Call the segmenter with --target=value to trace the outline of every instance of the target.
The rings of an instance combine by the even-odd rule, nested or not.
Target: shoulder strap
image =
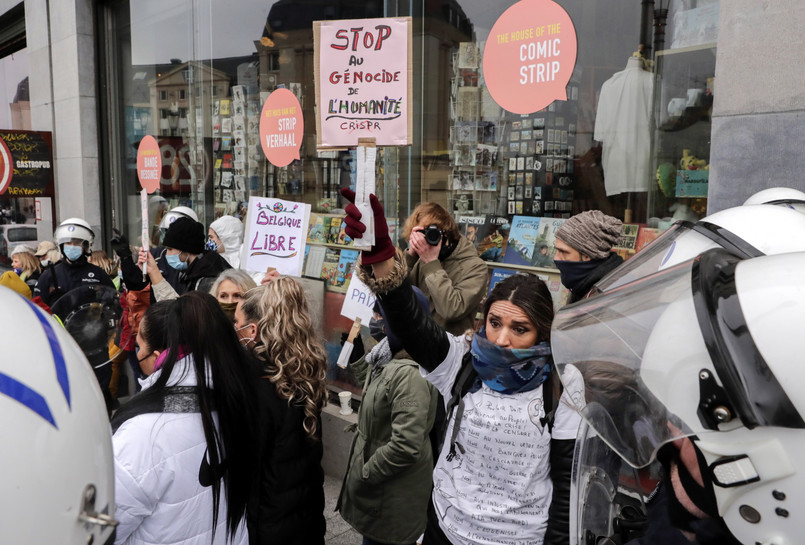
[[[555,369],[549,376],[548,380],[543,385],[543,404],[545,415],[540,419],[540,423],[544,426],[548,426],[549,433],[552,433],[553,423],[554,425],[555,415],[559,400],[554,397],[554,386],[558,380],[558,384],[560,396],[563,391],[563,385],[556,375],[558,371]]]
[[[463,359],[461,368],[451,389],[451,396],[446,405],[445,414],[445,420],[440,436],[439,451],[443,448],[448,423],[455,408],[456,411],[455,418],[450,440],[450,450],[446,460],[450,461],[455,455],[456,445],[463,454],[464,450],[461,445],[456,443],[456,439],[463,415],[464,406],[463,402],[463,398],[473,385],[478,375],[472,363],[472,357],[468,352]]]

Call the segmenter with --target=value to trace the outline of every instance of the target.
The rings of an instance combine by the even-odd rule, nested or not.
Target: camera
[[[421,231],[424,236],[427,243],[432,246],[437,246],[442,239],[444,232],[435,225],[431,225]]]

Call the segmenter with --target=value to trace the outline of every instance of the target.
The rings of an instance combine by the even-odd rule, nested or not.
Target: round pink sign
[[[137,171],[140,184],[149,194],[153,193],[159,186],[161,176],[162,164],[162,159],[160,150],[156,139],[150,135],[146,135],[141,141],[138,147],[137,160]]]
[[[274,166],[283,167],[300,158],[299,150],[302,144],[303,132],[303,117],[300,103],[295,95],[290,90],[281,88],[272,92],[267,99],[262,109],[259,126],[260,138],[262,149],[267,158]]]
[[[492,27],[486,45],[483,58],[483,67],[485,84],[496,103],[509,112],[521,114],[533,113],[544,108],[555,100],[567,100],[566,87],[574,69],[577,53],[577,39],[574,25],[566,11],[553,0],[521,0],[506,10]]]
[[[8,190],[13,174],[13,162],[10,150],[2,138],[0,138],[0,196]]]

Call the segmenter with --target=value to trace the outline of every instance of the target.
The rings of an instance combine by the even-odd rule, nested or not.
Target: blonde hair
[[[35,273],[40,272],[40,264],[38,259],[33,253],[22,251],[12,255],[18,259],[21,265],[22,273],[26,279],[31,277]]]
[[[248,321],[257,325],[258,337],[261,342],[254,350],[256,355],[266,362],[267,378],[274,384],[279,395],[290,403],[295,402],[303,404],[304,416],[303,426],[310,439],[317,439],[320,412],[328,397],[325,384],[326,366],[326,353],[322,342],[316,339],[303,288],[293,278],[281,277],[271,282],[248,291],[241,301],[241,309]]]
[[[118,268],[119,262],[115,255],[115,259],[110,258],[104,250],[96,250],[91,253],[89,260],[89,262],[99,267],[107,273],[111,277],[116,277],[118,274]]]

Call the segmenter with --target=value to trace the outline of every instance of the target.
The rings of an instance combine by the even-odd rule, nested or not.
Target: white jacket
[[[114,435],[116,518],[119,522],[115,543],[131,545],[211,545],[225,545],[227,505],[222,484],[218,518],[215,539],[211,543],[212,525],[212,487],[202,487],[198,480],[199,468],[206,449],[206,443],[199,413],[150,413],[136,416],[123,423]],[[188,356],[176,363],[168,385],[195,386],[197,382]],[[232,544],[247,545],[248,539],[244,520]],[[155,382],[161,371],[157,371],[142,382],[144,390]]]

